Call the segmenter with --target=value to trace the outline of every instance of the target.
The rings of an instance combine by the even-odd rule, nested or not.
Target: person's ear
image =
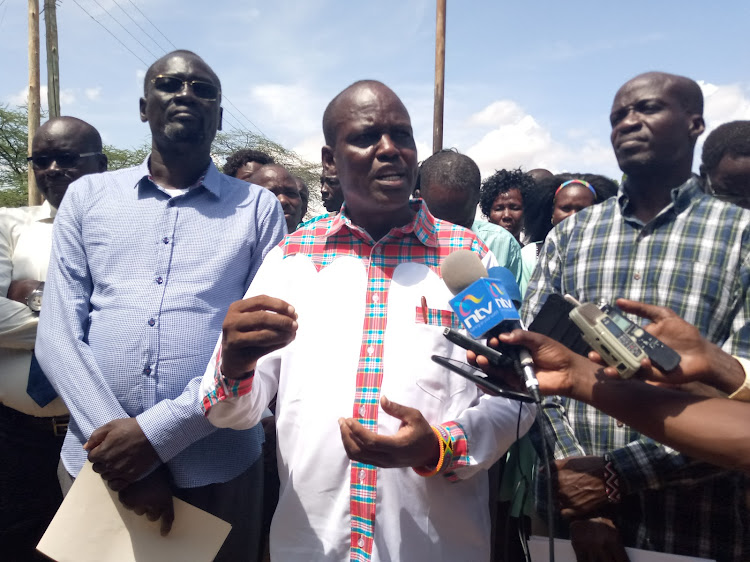
[[[690,116],[689,125],[689,133],[692,140],[696,141],[699,136],[705,131],[705,121],[701,115],[696,114]]]
[[[325,174],[331,176],[337,176],[336,166],[334,157],[333,150],[330,146],[326,145],[321,148],[321,157],[322,167]]]
[[[217,130],[220,131],[222,130],[223,118],[223,107],[220,107],[219,110],[219,114]]]
[[[101,154],[98,158],[98,162],[99,164],[98,168],[99,173],[107,171],[108,165],[108,159],[106,155],[107,154]]]
[[[141,97],[139,101],[140,117],[141,121],[143,122],[147,122],[147,117],[146,112],[147,102],[145,97]]]

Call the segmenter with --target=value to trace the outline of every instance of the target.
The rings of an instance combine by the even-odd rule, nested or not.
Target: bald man
[[[268,256],[244,300],[230,305],[217,355],[208,368],[201,387],[208,419],[218,426],[245,427],[255,424],[276,392],[280,498],[271,529],[271,559],[291,562],[369,560],[489,560],[488,469],[516,438],[517,422],[522,435],[533,422],[532,410],[501,398],[483,395],[476,386],[429,360],[432,353],[464,360],[466,353],[445,340],[442,329],[455,323],[448,302],[452,296],[439,275],[439,264],[455,249],[473,250],[486,266],[497,264],[485,245],[469,230],[434,218],[421,201],[408,201],[416,180],[417,154],[408,112],[396,94],[379,81],[361,81],[342,91],[328,106],[322,119],[326,145],[322,150],[323,173],[338,177],[345,199],[341,212],[292,233]]]
[[[575,214],[559,224],[548,235],[527,291],[523,312],[528,325],[551,293],[570,294],[582,302],[615,301],[619,296],[669,308],[700,331],[701,335],[739,358],[750,358],[750,212],[706,195],[691,170],[695,142],[704,129],[702,93],[698,84],[688,78],[652,71],[629,80],[616,92],[610,113],[611,141],[619,166],[627,177],[615,197]],[[745,500],[750,489],[746,475],[695,461],[647,437],[590,406],[568,398],[547,398],[544,411],[553,429],[559,499],[579,560],[626,560],[624,546],[734,562],[750,560],[749,514]],[[719,389],[738,400],[747,395],[747,379],[739,361],[723,371]],[[544,494],[538,493],[538,502],[544,509]]]
[[[10,560],[28,560],[43,559],[34,549],[59,505],[62,498],[56,472],[68,420],[68,410],[47,381],[33,355],[40,309],[49,260],[54,218],[71,182],[84,175],[106,171],[107,163],[99,133],[90,124],[73,117],[51,118],[37,130],[33,140],[30,161],[38,188],[46,200],[41,206],[0,209],[0,355],[0,454],[4,467],[0,472],[0,552]]]
[[[277,164],[266,164],[253,173],[246,181],[262,186],[272,192],[277,198],[282,207],[288,232],[293,232],[301,222],[303,202],[296,179],[286,168]]]

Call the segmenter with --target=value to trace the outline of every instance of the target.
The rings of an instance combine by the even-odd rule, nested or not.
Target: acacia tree
[[[27,112],[25,107],[10,108],[6,105],[0,105],[0,207],[11,207],[27,205]],[[300,177],[307,183],[310,191],[309,209],[313,210],[321,208],[321,202],[319,188],[320,166],[304,160],[294,152],[267,138],[249,131],[235,130],[217,134],[212,147],[212,155],[217,165],[221,166],[229,155],[238,150],[245,148],[252,148],[266,153],[272,156],[276,162],[287,168],[291,173]],[[121,148],[110,145],[103,145],[103,152],[108,156],[108,170],[115,170],[141,164],[150,152],[150,142],[146,141],[139,146],[130,148]]]
[[[322,201],[320,195],[319,185],[321,170],[321,165],[305,160],[296,153],[261,135],[245,130],[234,130],[230,132],[218,132],[212,146],[212,155],[217,165],[221,166],[231,154],[239,150],[248,148],[258,150],[272,156],[275,162],[287,168],[293,175],[301,177],[308,186],[310,194],[309,209],[313,213],[322,207]]]

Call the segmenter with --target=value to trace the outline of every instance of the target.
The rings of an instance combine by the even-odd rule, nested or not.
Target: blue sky
[[[434,61],[435,0],[382,0],[378,2],[323,0],[261,2],[253,0],[63,0],[58,7],[59,41],[63,114],[79,116],[99,128],[106,142],[120,146],[136,146],[148,137],[147,126],[138,119],[138,100],[142,90],[142,77],[148,65],[174,45],[196,51],[213,67],[222,81],[227,129],[240,126],[261,132],[316,162],[322,142],[320,119],[325,105],[339,91],[358,78],[382,79],[401,96],[411,114],[421,159],[428,157],[431,146]],[[445,146],[453,146],[475,158],[486,176],[499,167],[547,167],[555,171],[586,171],[620,177],[609,143],[608,113],[614,93],[628,78],[646,70],[662,70],[686,75],[702,82],[706,99],[706,116],[709,129],[731,119],[750,119],[750,77],[745,56],[750,52],[750,1],[732,0],[711,4],[689,0],[598,2],[591,0],[504,2],[448,1],[446,76]],[[27,28],[26,1],[0,0],[0,48],[3,54],[0,102],[13,104],[24,102],[27,82]],[[137,59],[85,12],[83,7],[132,50]],[[47,80],[42,37],[42,84]],[[158,31],[137,11],[135,5],[157,26]]]

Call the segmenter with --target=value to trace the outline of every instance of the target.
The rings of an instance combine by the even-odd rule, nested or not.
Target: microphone
[[[477,255],[470,250],[459,250],[448,255],[441,265],[441,275],[448,288],[454,295],[449,304],[471,336],[475,338],[490,337],[518,328],[525,329],[517,310],[522,301],[520,290],[512,273],[504,267],[494,267],[488,272]],[[541,400],[538,381],[535,374],[533,360],[527,348],[514,346],[520,366],[520,372],[527,390],[538,404]]]

